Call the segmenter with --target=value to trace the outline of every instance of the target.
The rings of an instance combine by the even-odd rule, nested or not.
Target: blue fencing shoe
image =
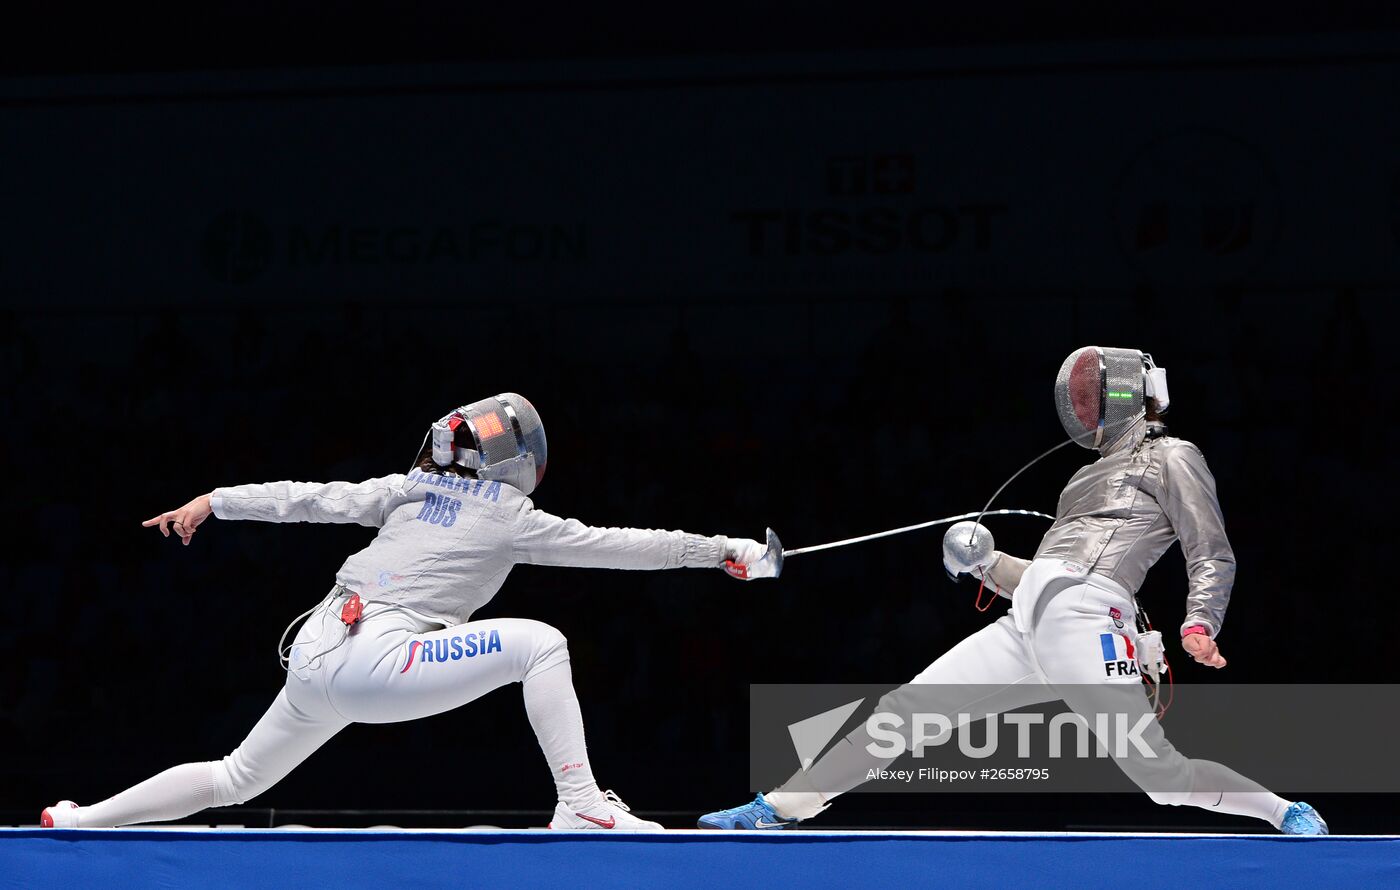
[[[734,808],[707,814],[700,817],[697,824],[702,829],[757,830],[776,830],[790,828],[798,823],[798,819],[780,817],[760,793],[753,802]]]
[[[1323,836],[1328,835],[1328,828],[1326,823],[1313,807],[1306,803],[1296,802],[1288,806],[1279,829],[1286,835],[1309,836]]]

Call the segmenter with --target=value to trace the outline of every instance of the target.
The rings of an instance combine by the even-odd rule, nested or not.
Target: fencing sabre
[[[1026,470],[1055,451],[1073,442],[1073,439],[1066,439],[1027,462],[998,487],[981,511],[950,516],[898,528],[817,545],[784,550],[777,535],[771,528],[767,530],[767,551],[763,559],[774,562],[775,576],[780,575],[784,559],[788,557],[837,548],[977,517],[972,529],[973,534],[984,516],[1009,515],[1022,515],[1054,520],[1053,516],[1038,511],[1023,509],[1008,509],[990,510],[991,505],[1007,486]],[[973,542],[969,537],[969,546]]]

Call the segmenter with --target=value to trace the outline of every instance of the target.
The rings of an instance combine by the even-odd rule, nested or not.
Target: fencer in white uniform
[[[643,569],[717,566],[742,579],[775,575],[767,548],[756,541],[669,531],[592,527],[536,509],[528,496],[544,476],[548,452],[543,427],[531,403],[509,392],[458,408],[433,425],[412,471],[355,484],[282,482],[221,488],[144,523],[188,541],[209,515],[228,520],[352,523],[379,529],[373,541],[341,566],[334,585],[284,651],[288,670],[284,687],[244,741],[221,760],[178,765],[102,802],[80,807],[67,800],[44,810],[40,823],[52,827],[107,827],[182,818],[207,808],[245,803],[268,789],[348,724],[408,721],[454,709],[506,684],[521,683],[527,712],[552,774],[558,795],[552,828],[656,830],[662,826],[634,816],[615,794],[599,790],[590,766],[565,638],[557,629],[537,621],[505,618],[472,622],[471,614],[492,599],[515,564]]]
[[[1326,834],[1326,824],[1309,805],[1287,801],[1220,763],[1185,757],[1167,741],[1142,688],[1139,662],[1142,648],[1160,652],[1160,633],[1138,633],[1135,595],[1151,566],[1178,540],[1185,555],[1189,585],[1181,645],[1198,662],[1217,668],[1226,665],[1216,644],[1235,575],[1235,558],[1226,535],[1214,480],[1200,451],[1189,442],[1167,436],[1158,416],[1168,405],[1165,371],[1139,350],[1085,347],[1069,355],[1056,379],[1055,396],[1060,419],[1074,442],[1099,452],[1099,458],[1075,474],[1060,496],[1055,519],[1030,562],[992,550],[990,532],[971,521],[949,529],[944,546],[945,564],[951,573],[973,573],[1012,601],[1011,613],[955,645],[906,685],[884,696],[874,712],[908,716],[919,713],[992,715],[1060,699],[1079,715],[1127,714],[1126,727],[1146,726],[1141,738],[1151,755],[1099,733],[1107,750],[1128,753],[1114,760],[1156,803],[1193,806],[1263,819],[1288,834]],[[781,829],[811,817],[891,761],[875,755],[872,735],[864,724],[782,786],[742,806],[701,816],[701,828]]]

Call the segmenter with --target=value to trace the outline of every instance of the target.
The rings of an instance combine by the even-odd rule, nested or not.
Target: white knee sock
[[[1209,810],[1257,818],[1279,827],[1290,802],[1268,791],[1262,786],[1242,776],[1228,767],[1213,761],[1192,760],[1192,790],[1182,802]],[[1237,789],[1225,791],[1217,789]]]
[[[165,821],[181,818],[219,804],[212,762],[183,764],[169,769],[100,803],[79,809],[79,827],[111,827],[139,823]]]
[[[530,722],[551,769],[560,801],[581,808],[594,804],[601,794],[592,773],[588,760],[581,712],[573,685],[570,664],[566,661],[523,680],[524,702]]]
[[[1211,792],[1193,791],[1187,797],[1185,803],[1214,811],[1257,818],[1272,824],[1275,828],[1279,828],[1290,802],[1270,792],[1243,792],[1239,791],[1223,792]]]
[[[860,727],[841,739],[815,763],[804,770],[800,770],[779,788],[764,794],[765,799],[778,815],[785,818],[810,819],[822,812],[840,795],[864,783],[871,769],[889,766],[888,760],[870,754],[867,745],[872,739],[864,727]]]
[[[764,799],[780,817],[803,820],[811,818],[826,809],[830,803],[817,792],[785,791],[773,791],[765,794]]]
[[[778,789],[765,793],[764,799],[780,817],[804,820],[812,818],[827,808],[838,793],[823,795],[814,788],[810,775],[804,770],[800,770]]]
[[[1215,809],[1235,814],[1250,816],[1267,821],[1276,828],[1280,827],[1290,802],[1272,793],[1225,792]]]

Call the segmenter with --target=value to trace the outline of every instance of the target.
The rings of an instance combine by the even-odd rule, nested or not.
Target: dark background
[[[507,389],[529,395],[547,423],[552,459],[537,505],[588,522],[760,537],[770,524],[792,548],[978,508],[1008,474],[1059,438],[1050,387],[1063,356],[1084,343],[1146,348],[1171,372],[1173,433],[1199,443],[1214,469],[1240,567],[1217,675],[1176,656],[1178,682],[1388,682],[1394,302],[1400,289],[1400,38],[1383,14],[1173,6],[1171,13],[1089,5],[1078,18],[1030,3],[710,6],[681,22],[642,8],[486,10],[431,4],[350,14],[267,4],[212,5],[197,18],[94,18],[70,40],[11,28],[0,92],[0,458],[7,469],[0,719],[0,819],[21,824],[59,797],[98,800],[171,764],[225,755],[255,722],[282,682],[273,646],[284,625],[323,595],[343,557],[370,539],[362,528],[209,523],[186,550],[138,524],[222,483],[363,478],[406,469],[428,423],[453,406]],[[943,577],[937,530],[792,560],[780,582],[742,585],[717,572],[627,573],[520,568],[480,616],[537,617],[568,635],[595,768],[602,784],[674,827],[745,798],[748,682],[901,682],[992,617],[972,610],[975,588]],[[350,728],[263,798],[216,821],[334,824],[542,824],[553,792],[514,687],[440,717],[400,726]],[[1004,828],[1258,827],[1246,821],[1155,807],[1143,796],[849,796],[821,824]],[[1308,794],[1341,833],[1400,830],[1391,796]],[[1061,484],[1089,455],[1067,448],[1019,479],[997,504],[1051,510]],[[1175,549],[1141,592],[1159,628],[1179,625],[1186,585]],[[1029,556],[1044,525],[1012,518],[991,523],[1001,548]]]

